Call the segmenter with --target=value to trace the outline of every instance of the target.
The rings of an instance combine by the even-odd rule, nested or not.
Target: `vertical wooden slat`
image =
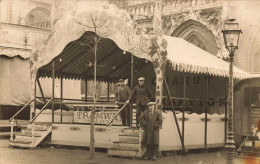
[[[87,92],[88,84],[87,86],[88,82],[87,84],[87,78],[85,78],[85,102],[87,102],[87,96],[88,96]]]
[[[224,120],[225,118],[224,132],[225,136],[224,139],[225,141],[224,142],[226,146],[227,134],[227,88],[228,78],[225,83],[225,116]]]
[[[184,99],[183,101],[182,116],[182,141],[184,146],[185,144],[185,136],[184,138],[185,134],[185,121],[184,123],[185,119],[185,106],[186,100]],[[183,72],[183,98],[187,98],[186,97],[186,76]]]
[[[111,101],[110,100],[109,94],[110,96],[110,92],[109,85],[110,87],[109,82],[107,82],[107,102]]]
[[[53,100],[55,95],[53,94],[55,94],[54,89],[55,91],[55,68],[54,61],[53,59],[52,66],[52,98]],[[54,106],[52,102],[52,123],[54,123]]]
[[[131,87],[130,85],[131,89],[131,93],[133,89],[134,72],[134,57],[135,56],[131,55]],[[130,109],[130,129],[132,126],[132,122],[133,108],[132,104],[129,105]]]
[[[166,88],[168,97],[172,110],[174,116],[175,122],[178,132],[179,136],[182,146],[182,151],[184,151],[185,147],[184,148],[184,144],[182,140],[182,136],[180,130],[180,128],[178,122],[177,117],[175,113],[174,107],[172,102],[169,89],[168,84],[164,75],[164,81]]]
[[[207,107],[208,99],[208,85],[209,81],[208,76],[206,76],[206,80],[205,95],[205,122],[204,137],[204,148],[207,153],[207,148],[208,150],[207,145],[207,115],[208,111]]]
[[[60,96],[61,103],[63,100],[63,77],[61,77],[60,81],[61,79],[60,84],[61,87],[60,90],[61,94],[60,92],[61,98]],[[62,122],[63,114],[62,104],[60,104],[61,114],[60,119],[61,121],[59,122]]]

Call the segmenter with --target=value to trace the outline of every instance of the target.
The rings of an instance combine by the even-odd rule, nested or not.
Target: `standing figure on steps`
[[[123,79],[119,79],[118,84],[119,82],[119,86],[118,86],[116,91],[115,93],[115,97],[116,101],[115,102],[121,109],[124,104],[122,103],[124,103],[129,99],[130,93],[131,92],[129,87],[128,86],[124,84],[124,80]],[[121,114],[122,124],[124,126],[129,126],[130,124],[130,110],[129,105],[126,105],[123,110],[122,110],[120,114]]]
[[[147,159],[147,158],[151,160],[156,160],[155,156],[156,156],[158,152],[159,138],[159,129],[162,124],[162,118],[160,112],[155,110],[155,105],[157,105],[153,102],[149,102],[147,105],[149,108],[149,110],[147,110],[141,114],[140,119],[140,123],[143,130],[142,143],[145,147],[146,145],[146,152],[143,157],[143,159]]]
[[[151,100],[152,95],[149,89],[149,88],[144,85],[145,78],[144,77],[140,77],[138,80],[138,84],[139,83],[133,90],[128,101],[126,101],[126,103],[130,103],[129,102],[134,100],[135,98],[135,102],[137,106],[136,115],[136,125],[138,128],[139,124],[139,118],[141,114],[142,113],[149,108],[147,108],[147,102],[148,104]]]

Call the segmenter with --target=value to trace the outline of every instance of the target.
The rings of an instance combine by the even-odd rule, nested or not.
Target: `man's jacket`
[[[150,91],[147,87],[143,86],[141,86],[137,85],[134,89],[129,99],[131,101],[135,100],[136,105],[147,105],[151,100],[152,95]]]

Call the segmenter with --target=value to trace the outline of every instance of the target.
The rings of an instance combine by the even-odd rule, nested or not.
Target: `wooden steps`
[[[127,129],[123,129],[119,135],[119,139],[118,141],[114,141],[113,144],[108,147],[108,152],[107,150],[108,155],[113,156],[132,157],[141,157],[143,153],[143,151],[140,146],[141,143],[139,142],[141,141],[140,136],[140,131],[136,129],[126,128]]]
[[[44,124],[35,124],[34,127],[34,136],[32,130],[33,129],[33,125],[31,124],[27,124],[27,128],[26,129],[22,129],[22,131],[20,134],[16,134],[13,140],[12,137],[9,142],[9,145],[14,147],[29,148],[33,148],[35,147],[43,141],[46,136],[50,134],[52,130],[52,126]]]

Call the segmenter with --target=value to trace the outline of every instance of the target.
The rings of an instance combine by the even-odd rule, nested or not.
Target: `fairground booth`
[[[151,90],[157,103],[156,109],[162,112],[163,122],[160,132],[160,151],[194,149],[216,147],[223,147],[225,143],[226,126],[226,91],[229,71],[229,64],[213,55],[189,43],[183,39],[162,35],[155,25],[152,32],[139,27],[131,18],[127,12],[112,5],[90,5],[86,2],[79,2],[56,23],[49,36],[42,44],[35,46],[30,62],[32,90],[32,100],[26,104],[31,106],[31,118],[26,133],[31,137],[23,143],[23,137],[17,135],[9,144],[15,146],[34,147],[42,141],[44,137],[49,136],[51,144],[82,146],[90,146],[90,111],[94,105],[93,99],[88,98],[87,94],[81,99],[70,98],[70,94],[64,95],[63,80],[72,81],[78,80],[87,81],[93,80],[96,73],[96,80],[106,82],[112,85],[120,78],[127,79],[131,90],[137,83],[137,79],[141,76],[145,77],[145,83]],[[109,148],[109,155],[140,156],[142,152],[140,141],[141,131],[135,128],[135,104],[131,105],[131,127],[122,126],[121,119],[118,113],[119,109],[114,99],[109,96],[109,89],[107,99],[96,102],[95,117],[95,147]],[[46,97],[41,86],[41,81],[48,78],[52,80],[52,97]],[[234,75],[236,79],[244,78],[249,75],[238,68],[234,68]],[[54,86],[60,82],[59,96],[55,96],[57,91]],[[66,85],[69,89],[73,94],[73,86]],[[41,135],[37,129],[46,130]],[[35,92],[39,88],[41,97]],[[14,120],[19,113],[9,120]],[[96,60],[96,70],[93,68]]]

